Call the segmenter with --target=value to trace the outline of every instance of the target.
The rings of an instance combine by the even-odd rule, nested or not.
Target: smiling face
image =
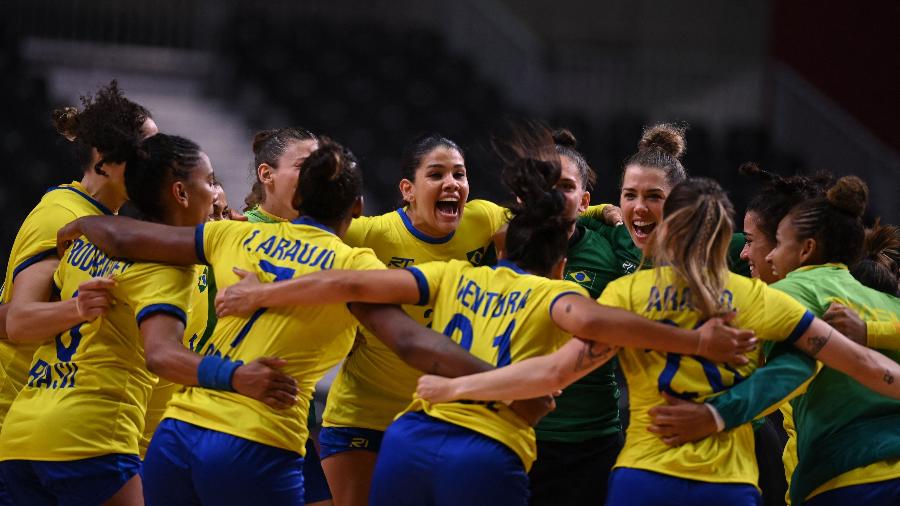
[[[744,215],[743,229],[745,237],[745,244],[740,253],[740,258],[748,263],[751,271],[751,277],[760,279],[770,284],[778,280],[773,274],[770,266],[766,260],[766,257],[772,250],[775,246],[775,241],[760,229],[760,217],[755,211],[749,211]]]
[[[564,214],[567,220],[575,220],[588,206],[590,202],[590,193],[585,190],[581,175],[575,162],[570,158],[566,156],[561,156],[561,173],[560,178],[555,187],[562,193],[565,198],[565,205]]]
[[[407,213],[414,227],[431,237],[443,237],[455,231],[460,222],[469,193],[469,188],[464,159],[457,149],[440,146],[423,156],[415,172],[414,181],[403,179],[400,183],[400,190],[404,200],[408,203]]]
[[[648,244],[650,235],[662,219],[664,202],[672,187],[666,182],[665,174],[662,170],[636,165],[628,165],[624,173],[620,201],[624,222],[635,245],[644,252]]]
[[[775,247],[766,255],[765,259],[771,269],[773,276],[776,280],[782,279],[789,273],[798,268],[811,262],[816,252],[816,240],[811,238],[801,239],[794,228],[792,218],[790,213],[780,221],[777,230]]]

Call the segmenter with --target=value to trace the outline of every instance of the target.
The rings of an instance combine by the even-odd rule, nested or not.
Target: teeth
[[[636,226],[639,226],[644,227],[642,226],[647,226],[655,224],[655,222],[633,221],[635,222],[632,223]]]

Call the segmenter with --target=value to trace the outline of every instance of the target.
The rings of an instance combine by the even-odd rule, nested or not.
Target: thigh
[[[191,450],[196,441],[197,434],[192,425],[172,419],[165,419],[159,425],[150,442],[144,463],[143,475],[144,479],[143,488],[145,502],[149,506],[161,506],[175,504],[191,506],[200,506],[200,501],[195,492],[190,468]]]
[[[48,491],[32,467],[31,461],[15,460],[0,462],[0,478],[5,482],[7,503],[0,501],[0,505],[19,505],[23,504],[40,506],[45,505],[55,505],[57,501],[55,496]]]
[[[351,506],[367,506],[374,468],[384,435],[383,431],[352,427],[322,427],[319,434],[319,445],[321,453],[321,466],[327,479],[327,483],[336,504]]]
[[[353,451],[334,454],[320,462],[333,496],[335,504],[350,506],[367,506],[370,488],[378,454],[366,451]]]
[[[191,453],[191,472],[195,489],[202,504],[228,505],[261,504],[302,505],[304,493],[303,480],[303,458],[298,454],[288,450],[266,445],[221,432],[199,428],[202,433]]]
[[[622,433],[618,432],[612,435],[577,443],[553,442],[538,442],[538,457],[529,474],[531,495],[529,503],[535,506],[602,505],[606,498],[608,482],[611,469],[624,443]]]

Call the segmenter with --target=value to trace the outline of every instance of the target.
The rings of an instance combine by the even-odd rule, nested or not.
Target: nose
[[[750,248],[748,243],[745,243],[741,251],[740,252],[739,257],[742,261],[749,262],[750,258],[749,254],[749,250]]]
[[[451,190],[459,187],[459,182],[452,174],[448,174],[443,177],[442,188]]]

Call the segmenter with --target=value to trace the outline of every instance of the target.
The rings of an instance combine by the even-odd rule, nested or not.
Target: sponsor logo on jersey
[[[201,294],[208,288],[208,269],[206,266],[201,273],[198,278],[198,289]]]
[[[388,267],[397,268],[405,268],[412,264],[416,260],[412,258],[408,258],[393,256],[388,263]]]
[[[634,272],[637,268],[637,264],[634,263],[630,261],[626,261],[622,264],[622,268],[625,272],[629,274]]]

